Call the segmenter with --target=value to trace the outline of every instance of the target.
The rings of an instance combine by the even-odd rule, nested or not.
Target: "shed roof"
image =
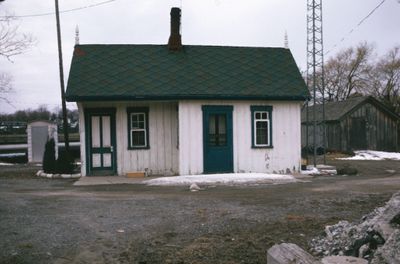
[[[307,88],[290,51],[283,48],[233,47],[219,46],[197,46],[185,45],[181,51],[169,51],[167,45],[76,45],[74,52],[67,86],[66,97],[67,101],[114,100],[147,100],[180,99],[252,99],[281,100],[305,100],[309,95]]]
[[[400,119],[398,115],[391,111],[383,104],[371,96],[359,96],[355,97],[352,97],[344,101],[334,102],[329,102],[325,103],[325,121],[338,121],[359,107],[368,102],[374,105],[386,113],[393,118]],[[323,119],[323,111],[322,104],[318,104],[314,106],[309,106],[309,121],[313,120],[313,112],[315,107],[316,115],[316,121],[320,123]],[[303,107],[301,116],[302,122],[307,122],[306,111],[306,107]]]

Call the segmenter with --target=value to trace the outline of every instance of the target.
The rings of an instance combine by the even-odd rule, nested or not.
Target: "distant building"
[[[326,149],[334,151],[368,150],[391,151],[399,151],[400,147],[400,116],[391,111],[383,104],[371,96],[365,97],[361,96],[351,98],[345,101],[335,102],[329,102],[325,104],[326,136]],[[309,120],[307,123],[306,108],[302,108],[302,146],[306,146],[306,131],[308,125],[308,138],[309,146],[313,145],[313,126],[312,119],[315,106],[317,123],[316,142],[317,147],[322,147],[323,143],[322,108],[321,104],[309,107]]]

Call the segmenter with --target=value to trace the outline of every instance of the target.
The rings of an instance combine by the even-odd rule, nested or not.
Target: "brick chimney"
[[[173,7],[170,12],[171,18],[171,22],[170,20],[171,26],[171,30],[169,39],[168,44],[168,49],[172,51],[178,51],[182,49],[182,44],[180,32],[180,30],[181,8]]]

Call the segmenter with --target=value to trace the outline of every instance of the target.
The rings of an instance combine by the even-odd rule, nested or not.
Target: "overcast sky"
[[[80,44],[166,44],[169,36],[169,9],[174,6],[182,7],[182,26],[181,30],[183,44],[200,45],[250,46],[267,47],[282,47],[284,43],[284,35],[286,30],[289,38],[289,46],[300,69],[306,69],[306,0],[146,0],[114,0],[98,6],[81,9],[61,14],[61,25],[65,80],[67,82],[75,38],[75,26],[79,25],[80,35]],[[21,32],[31,34],[36,40],[36,45],[24,54],[14,57],[12,63],[0,57],[0,70],[13,75],[14,92],[9,97],[13,107],[0,100],[0,112],[12,112],[19,109],[34,108],[40,105],[47,105],[50,110],[61,105],[59,78],[55,14],[38,16],[21,17],[17,23]],[[330,51],[325,60],[343,48],[354,46],[363,41],[367,41],[375,45],[377,54],[382,54],[400,42],[400,0],[386,0],[381,7],[360,26],[356,25],[373,10],[383,0],[323,0],[323,6],[325,51]],[[0,16],[6,13],[18,16],[35,15],[54,12],[54,0],[26,0],[22,1],[6,0],[0,6]],[[69,10],[106,2],[106,0],[59,0],[60,10]],[[75,107],[75,103],[69,103],[68,107]],[[347,34],[354,28],[353,34]]]

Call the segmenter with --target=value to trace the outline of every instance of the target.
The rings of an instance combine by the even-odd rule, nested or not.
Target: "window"
[[[227,144],[226,122],[226,114],[210,114],[209,117],[209,137],[208,135],[209,141],[209,145],[212,146],[226,146]]]
[[[272,106],[251,106],[252,122],[252,148],[272,148]]]
[[[144,149],[149,148],[149,135],[148,116],[149,110],[146,106],[146,108],[127,108],[128,122],[128,140],[129,144],[128,149]]]

